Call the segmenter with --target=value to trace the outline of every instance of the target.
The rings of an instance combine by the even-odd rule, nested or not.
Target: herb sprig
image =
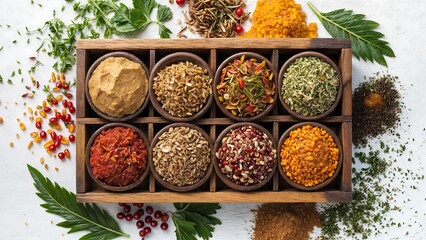
[[[48,212],[62,217],[66,220],[57,224],[58,226],[70,229],[68,233],[71,233],[81,231],[91,231],[79,239],[81,240],[98,240],[113,239],[121,236],[128,237],[130,236],[124,233],[123,233],[115,220],[104,210],[100,208],[95,204],[89,204],[77,203],[75,194],[68,191],[56,183],[52,183],[49,179],[43,176],[38,170],[31,166],[27,165],[29,171],[34,181],[34,185],[38,191],[36,194],[46,203],[40,205]]]
[[[176,234],[177,240],[196,240],[196,234],[200,237],[205,240],[207,240],[212,237],[212,233],[215,225],[220,225],[221,221],[217,218],[211,215],[216,214],[216,210],[221,208],[219,204],[215,203],[175,203],[174,207],[178,210],[172,213],[172,218],[176,228]]]

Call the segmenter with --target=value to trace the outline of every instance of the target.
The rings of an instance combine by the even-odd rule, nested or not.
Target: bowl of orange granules
[[[279,143],[280,161],[280,165],[279,169],[282,176],[291,186],[303,190],[317,190],[326,186],[332,182],[338,174],[342,164],[342,146],[340,141],[336,134],[329,128],[324,125],[314,122],[303,122],[294,125],[287,130],[280,139]]]

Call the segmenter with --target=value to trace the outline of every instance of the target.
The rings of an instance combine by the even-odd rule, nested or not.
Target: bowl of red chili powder
[[[91,137],[86,148],[86,168],[93,180],[100,186],[108,190],[115,191],[126,191],[134,188],[141,184],[148,174],[148,155],[147,150],[148,140],[145,134],[138,128],[130,124],[118,123],[110,123],[98,129]]]

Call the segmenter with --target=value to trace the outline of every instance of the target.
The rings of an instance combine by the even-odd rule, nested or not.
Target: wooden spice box
[[[77,198],[78,202],[241,202],[350,202],[352,198],[351,168],[352,142],[352,60],[351,43],[349,39],[165,39],[117,39],[113,40],[78,40],[77,45],[77,139],[76,167]],[[343,150],[343,163],[341,171],[334,181],[325,188],[315,191],[300,191],[287,184],[277,170],[272,180],[262,188],[252,192],[238,192],[226,186],[216,175],[214,170],[209,180],[200,188],[192,192],[182,193],[169,191],[156,182],[152,174],[138,187],[128,192],[110,192],[100,187],[90,178],[85,165],[85,150],[88,139],[97,129],[108,122],[100,117],[92,110],[85,97],[84,87],[86,74],[91,64],[102,55],[114,51],[126,51],[139,57],[151,71],[156,63],[163,57],[171,53],[182,51],[194,53],[209,62],[211,69],[215,72],[220,63],[236,52],[249,51],[261,54],[270,60],[278,72],[286,60],[295,54],[308,50],[323,53],[332,59],[338,66],[342,74],[343,86],[342,97],[338,106],[329,116],[319,121],[333,130],[342,142]],[[288,114],[277,99],[273,112],[255,122],[270,130],[277,142],[286,129],[301,121]],[[234,122],[223,114],[216,105],[212,104],[211,109],[199,119],[193,122],[205,130],[214,141],[223,129]],[[147,108],[136,118],[128,122],[143,130],[151,141],[158,131],[170,123],[156,112],[150,103]]]

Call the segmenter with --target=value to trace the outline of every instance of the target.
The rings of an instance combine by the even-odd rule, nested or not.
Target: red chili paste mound
[[[119,127],[115,127],[103,131],[97,136],[90,150],[90,165],[94,177],[99,180],[111,186],[126,186],[136,181],[143,173],[147,166],[147,150],[144,141],[131,128]]]

